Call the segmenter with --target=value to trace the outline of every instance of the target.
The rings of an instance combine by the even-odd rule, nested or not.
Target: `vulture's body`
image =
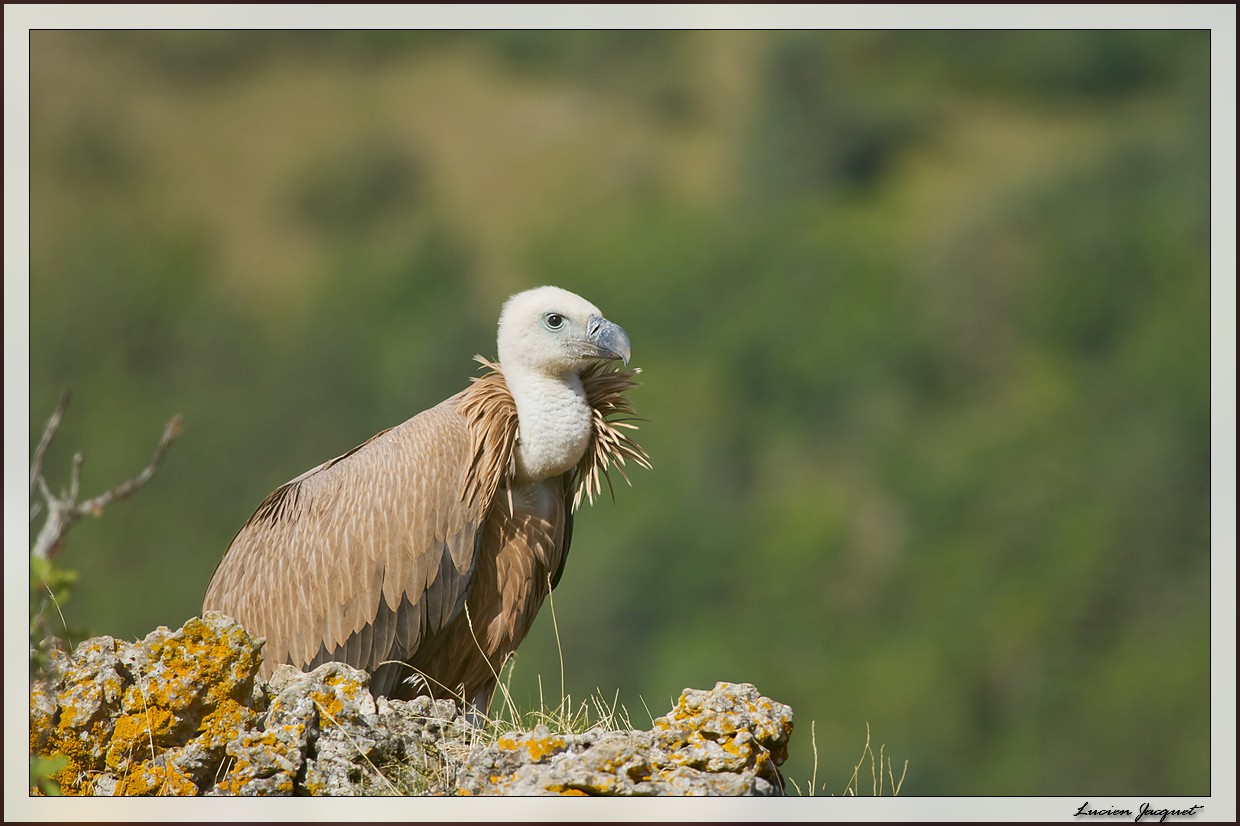
[[[283,662],[305,669],[338,660],[370,672],[372,692],[402,699],[420,694],[454,698],[484,711],[503,663],[523,639],[548,592],[559,580],[571,540],[573,511],[584,497],[596,494],[608,470],[631,459],[646,466],[645,453],[624,433],[630,408],[622,393],[633,385],[632,372],[609,369],[607,359],[629,359],[628,336],[582,299],[560,289],[546,287],[513,296],[505,305],[499,328],[500,365],[483,362],[487,371],[458,394],[278,488],[266,498],[231,543],[208,588],[203,608],[231,615],[256,636],[266,637],[264,674]]]

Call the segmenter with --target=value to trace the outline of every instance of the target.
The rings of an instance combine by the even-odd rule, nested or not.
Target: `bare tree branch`
[[[33,499],[38,480],[42,477],[42,468],[46,452],[58,429],[61,419],[70,400],[72,391],[65,388],[56,407],[46,424],[41,438],[33,454],[30,475],[30,494]],[[37,505],[32,505],[31,519],[33,520],[37,512]]]
[[[114,501],[126,498],[152,478],[169,446],[181,433],[181,418],[178,414],[168,422],[150,462],[137,476],[122,483],[106,493],[82,503],[77,507],[84,513],[98,516],[104,507]]]
[[[169,447],[181,433],[181,418],[178,414],[168,422],[150,462],[139,474],[98,496],[79,503],[80,475],[84,455],[80,452],[74,455],[68,490],[59,497],[51,493],[42,472],[45,452],[55,434],[69,399],[67,390],[46,425],[43,436],[33,456],[31,471],[31,495],[33,499],[36,486],[47,504],[47,517],[31,550],[33,556],[48,559],[52,558],[59,552],[64,536],[74,523],[85,516],[99,516],[107,505],[130,495],[152,478]],[[36,503],[32,505],[31,520],[35,518],[38,508]]]

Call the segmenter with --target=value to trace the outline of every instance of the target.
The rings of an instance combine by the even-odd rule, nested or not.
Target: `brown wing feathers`
[[[623,393],[635,384],[633,370],[591,369],[582,377],[594,415],[594,436],[579,466],[565,478],[563,517],[555,524],[531,526],[513,518],[506,488],[513,472],[517,427],[516,407],[497,366],[479,357],[486,370],[456,396],[276,489],[263,501],[232,542],[209,587],[203,608],[230,614],[257,635],[267,637],[265,675],[284,661],[303,668],[338,659],[372,672],[372,691],[399,696],[413,690],[402,684],[413,668],[426,670],[433,684],[437,672],[493,685],[488,657],[502,659],[522,638],[545,595],[547,564],[557,580],[571,533],[571,512],[585,498],[593,499],[613,466],[623,475],[626,460],[648,467],[647,454],[629,437],[632,411]],[[504,620],[493,629],[467,628],[462,609],[467,600],[495,599]],[[493,582],[478,584],[480,556]],[[490,651],[479,653],[475,635]]]
[[[418,647],[429,626],[445,622],[444,604],[455,605],[463,599],[481,515],[480,505],[466,506],[461,497],[471,440],[468,428],[450,401],[376,437],[340,459],[326,464],[273,492],[233,541],[208,591],[205,607],[231,614],[254,632],[267,637],[267,670],[285,660],[304,668],[316,659],[341,658],[364,668],[391,657],[405,658]],[[430,622],[424,615],[431,601],[441,608]]]

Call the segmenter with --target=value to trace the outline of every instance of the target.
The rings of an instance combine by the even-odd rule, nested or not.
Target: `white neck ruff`
[[[505,380],[516,404],[519,424],[516,451],[517,483],[541,481],[567,472],[581,460],[591,437],[592,414],[580,379],[576,373],[570,373],[563,377],[540,374],[528,374],[518,377],[505,374]]]

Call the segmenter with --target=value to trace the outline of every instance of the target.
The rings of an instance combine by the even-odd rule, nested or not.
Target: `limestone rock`
[[[107,636],[84,641],[70,655],[54,651],[48,679],[32,684],[31,751],[43,755],[62,754],[70,758],[67,766],[53,777],[66,794],[196,794],[221,764],[227,744],[250,726],[264,695],[253,692],[261,644],[248,636],[240,626],[220,614],[190,620],[174,633],[162,627],[136,643],[121,642]]]
[[[787,746],[793,727],[792,709],[760,695],[753,685],[720,683],[711,691],[685,689],[671,713],[653,721],[655,754],[664,755],[668,764],[708,772],[752,773],[755,779],[774,785],[779,783],[777,768],[787,758]]]
[[[555,735],[540,725],[531,732],[501,736],[494,745],[479,749],[457,779],[462,793],[481,795],[546,795],[550,794],[631,795],[781,795],[782,782],[777,769],[786,757],[793,717],[791,709],[762,696],[752,685],[720,682],[710,691],[685,690],[673,712],[655,720],[653,731],[592,731],[577,735]]]
[[[545,726],[497,735],[475,726],[452,701],[420,697],[408,702],[371,697],[366,673],[339,663],[328,663],[307,674],[284,665],[265,683],[258,675],[262,643],[224,615],[210,613],[173,631],[162,627],[134,644],[103,636],[81,643],[73,653],[52,652],[49,668],[30,685],[31,752],[42,756],[65,755],[69,763],[53,777],[65,794],[128,795],[399,795],[422,794],[514,795],[767,795],[783,793],[778,768],[785,758],[792,729],[792,710],[763,696],[750,684],[719,683],[709,691],[686,689],[673,709],[646,731],[553,732]]]

